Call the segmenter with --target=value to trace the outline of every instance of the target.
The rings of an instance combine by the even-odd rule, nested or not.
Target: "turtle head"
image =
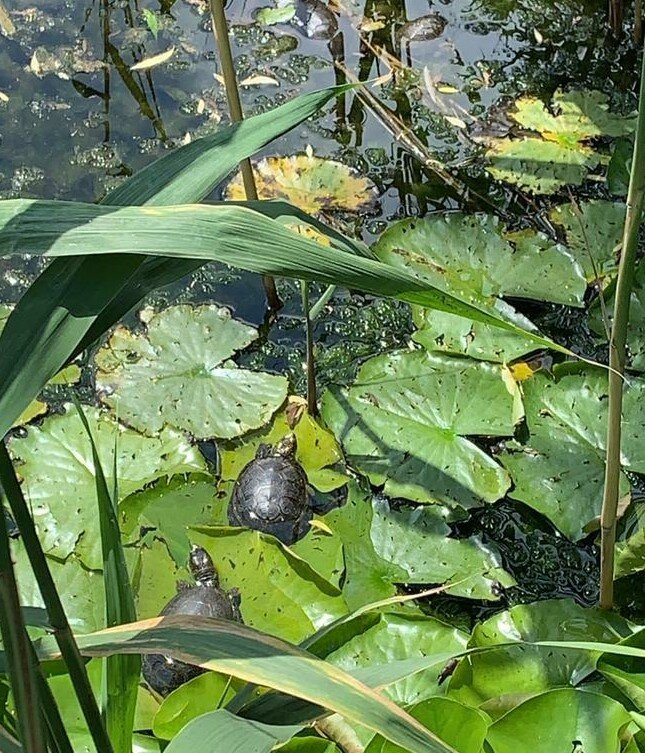
[[[201,546],[193,545],[191,549],[189,562],[190,566],[190,570],[196,582],[211,585],[217,585],[218,579],[217,573],[213,564],[212,560],[206,551]]]
[[[279,442],[277,442],[273,450],[273,454],[277,456],[288,457],[294,457],[297,449],[297,441],[294,433],[289,433],[282,438]]]

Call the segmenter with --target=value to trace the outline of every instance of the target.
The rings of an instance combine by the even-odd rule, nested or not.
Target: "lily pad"
[[[477,653],[461,660],[449,682],[449,696],[470,706],[480,706],[493,698],[497,708],[504,705],[510,710],[528,696],[557,687],[577,685],[594,671],[598,654],[576,650],[533,647],[522,645],[505,647],[492,652]],[[546,640],[595,641],[615,643],[632,634],[627,621],[612,613],[597,609],[585,609],[568,600],[552,600],[517,606],[495,616],[476,626],[469,642],[469,647],[495,645],[515,641],[533,642]]]
[[[498,464],[469,440],[468,436],[509,436],[513,434],[517,408],[516,399],[499,366],[419,351],[393,352],[372,358],[362,366],[353,385],[348,388],[333,387],[322,398],[322,417],[341,442],[352,465],[366,474],[375,485],[383,486],[388,497],[402,497],[421,502],[444,502],[470,508],[483,500],[492,502],[502,497],[511,484],[508,476]]]
[[[434,697],[413,706],[407,710],[409,714],[433,732],[443,741],[458,753],[481,753],[490,721],[488,717],[480,711],[460,704],[448,698],[440,697]],[[364,753],[405,753],[404,749],[378,736],[369,745]]]
[[[391,226],[379,239],[373,249],[378,258],[394,266],[402,268],[463,299],[473,300],[483,307],[492,308],[525,329],[535,329],[534,325],[499,299],[505,295],[577,306],[581,306],[586,286],[581,269],[564,247],[533,231],[509,232],[498,219],[489,215],[468,215],[452,213],[403,220]],[[509,361],[536,348],[528,338],[443,312],[414,307],[415,322],[420,329],[413,337],[427,349],[459,353],[486,360]]]
[[[608,109],[608,97],[597,91],[582,92],[574,91],[565,93],[558,91],[554,95],[550,110],[538,99],[527,97],[519,99],[512,117],[525,129],[538,132],[541,137],[531,137],[514,140],[497,140],[487,154],[493,165],[488,170],[495,177],[535,193],[551,193],[566,184],[580,185],[590,171],[599,164],[598,154],[585,142],[600,136],[618,137],[631,133],[635,126],[635,117],[611,114]]]
[[[176,595],[178,581],[191,582],[192,578],[186,566],[178,567],[171,557],[165,544],[161,541],[154,539],[136,549],[136,561],[133,571],[132,581],[135,598],[137,615],[139,619],[145,619],[157,616],[170,599]]]
[[[322,211],[363,212],[373,207],[378,197],[377,189],[370,179],[361,176],[353,169],[339,162],[314,156],[309,154],[303,154],[286,157],[268,157],[254,164],[254,173],[260,199],[284,199],[308,213],[315,214]],[[238,201],[246,199],[241,177],[239,174],[229,184],[226,190],[226,199]]]
[[[507,444],[507,450],[498,457],[511,475],[514,485],[509,495],[524,502],[545,515],[567,536],[575,540],[585,535],[584,527],[600,514],[604,473],[607,415],[607,376],[599,370],[582,370],[581,372],[564,376],[557,382],[540,373],[523,383],[526,419],[530,435],[525,444]],[[624,468],[638,472],[645,470],[645,437],[642,428],[645,422],[645,381],[631,378],[625,387],[622,462]],[[630,487],[624,476],[621,482],[621,495]]]
[[[385,665],[395,661],[451,652],[457,653],[465,648],[468,638],[466,633],[437,619],[408,610],[409,614],[405,612],[387,612],[382,614],[377,624],[355,637],[327,656],[326,660],[350,672],[358,667]],[[383,692],[398,704],[410,704],[445,693],[445,686],[437,684],[441,666],[435,666],[412,675],[388,686]]]
[[[177,427],[199,438],[223,437],[232,438],[264,425],[285,400],[287,392],[286,377],[240,369],[229,358],[257,338],[257,330],[231,318],[229,310],[211,305],[196,307],[182,305],[169,308],[152,316],[148,323],[146,336],[119,327],[96,358],[98,369],[96,377],[97,388],[103,392],[102,401],[117,411],[120,419],[142,431],[157,433],[166,425]]]
[[[295,2],[290,1],[284,2],[277,1],[273,7],[268,6],[259,8],[255,17],[256,22],[264,26],[289,22],[295,16],[296,12]]]
[[[258,448],[261,443],[275,444],[287,434],[293,431],[297,440],[296,458],[305,471],[309,482],[322,492],[334,490],[347,482],[347,476],[342,472],[343,464],[342,452],[333,434],[307,413],[303,399],[291,396],[285,409],[276,414],[270,426],[236,441],[223,442],[219,445],[221,468],[220,475],[223,480],[235,480],[247,463],[253,459]]]
[[[222,527],[200,528],[191,532],[191,539],[209,552],[218,571],[222,588],[239,588],[241,596],[241,611],[245,624],[294,643],[298,643],[324,625],[347,613],[347,607],[337,587],[323,578],[307,563],[271,537],[254,531]]]
[[[627,576],[645,570],[645,504],[639,503],[621,540],[616,543],[615,560],[615,569],[614,573],[616,578]]]
[[[80,418],[73,407],[66,406],[67,413],[46,418],[41,427],[30,427],[26,438],[14,438],[10,444],[11,452],[21,463],[18,469],[23,479],[23,488],[32,510],[45,552],[63,561],[74,551],[87,568],[102,569],[102,559],[98,521],[94,468],[90,443]],[[157,438],[147,437],[120,425],[111,417],[85,405],[84,409],[104,470],[113,468],[115,441],[117,445],[117,464],[120,500],[159,478],[175,474],[205,471],[205,464],[198,452],[176,430],[164,429]]]
[[[605,696],[571,688],[554,690],[529,699],[498,720],[489,728],[487,739],[493,753],[515,753],[519,750],[535,750],[541,753],[561,753],[572,750],[587,753],[607,753],[619,750],[621,733],[631,721],[630,716],[621,704]]]
[[[199,524],[215,524],[224,519],[223,509],[216,520],[216,509],[225,508],[217,496],[217,491],[212,479],[197,475],[193,475],[187,479],[182,476],[169,479],[162,479],[155,485],[127,497],[120,505],[121,530],[125,540],[138,542],[141,529],[164,541],[172,558],[178,567],[186,567],[190,551],[189,526]]]
[[[577,208],[570,203],[560,205],[553,208],[549,215],[551,221],[562,228],[565,234],[568,248],[583,270],[586,280],[590,282],[615,275],[618,267],[619,248],[622,238],[626,210],[625,203],[597,200],[581,203]]]
[[[448,537],[451,530],[447,523],[451,516],[451,511],[437,505],[394,511],[384,498],[376,498],[373,503],[373,516],[371,528],[371,539],[376,555],[382,560],[406,571],[405,582],[409,584],[456,584],[448,590],[451,594],[473,598],[496,599],[494,585],[499,582],[503,586],[514,585],[514,581],[503,569],[497,556],[478,539],[456,539]]]

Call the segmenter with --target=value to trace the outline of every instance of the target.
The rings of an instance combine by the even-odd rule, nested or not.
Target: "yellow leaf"
[[[535,372],[528,363],[524,362],[519,362],[514,364],[509,367],[514,380],[517,382],[523,382],[532,377]]]
[[[440,84],[435,87],[439,93],[450,94],[458,93],[459,89],[451,85],[445,84]]]
[[[466,129],[467,127],[466,123],[461,119],[455,116],[445,116],[445,119],[452,125],[461,129]]]
[[[329,535],[333,535],[332,529],[323,521],[319,519],[315,518],[308,521],[311,528],[317,529]]]
[[[4,102],[8,102],[9,100],[9,96],[5,93],[1,91],[0,92],[0,101]]]
[[[164,63],[171,59],[175,52],[175,48],[174,46],[157,55],[146,58],[131,66],[130,70],[133,71],[148,70]]]

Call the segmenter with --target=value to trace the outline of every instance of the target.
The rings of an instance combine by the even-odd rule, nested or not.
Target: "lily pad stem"
[[[313,329],[309,298],[309,283],[304,280],[300,280],[303,314],[305,319],[306,341],[306,362],[307,384],[307,408],[309,415],[314,416],[317,414],[317,399],[315,370],[314,347]]]
[[[210,11],[215,37],[219,51],[219,55],[231,119],[235,122],[239,122],[244,119],[229,38],[228,26],[225,13],[223,0],[209,0]],[[245,192],[247,200],[258,201],[258,194],[250,159],[246,158],[239,163]],[[282,306],[273,277],[265,274],[263,281],[269,307],[273,311],[279,310]]]
[[[611,331],[607,443],[604,493],[601,514],[601,550],[600,607],[609,610],[613,605],[614,550],[616,534],[616,525],[621,469],[620,461],[622,406],[623,397],[626,343],[631,293],[638,245],[638,238],[645,194],[645,55],[641,76],[637,130],[633,154],[627,200],[627,207],[616,287],[613,322]]]

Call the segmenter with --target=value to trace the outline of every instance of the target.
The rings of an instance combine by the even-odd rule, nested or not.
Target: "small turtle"
[[[236,482],[228,509],[228,518],[231,525],[247,527],[273,535],[287,545],[293,544],[307,533],[312,513],[305,472],[295,458],[297,444],[295,434],[288,434],[274,446],[260,444],[254,459],[243,468]]]
[[[310,39],[317,40],[330,40],[337,34],[339,29],[337,19],[333,12],[329,9],[325,3],[320,0],[298,0],[296,3],[296,11],[291,23],[299,30],[302,34]]]
[[[193,546],[190,556],[190,569],[195,581],[194,585],[181,582],[177,584],[178,592],[161,611],[161,616],[174,615],[195,615],[229,620],[242,621],[239,609],[240,599],[236,588],[227,593],[220,588],[217,574],[211,558],[204,549],[198,546]],[[143,677],[151,688],[164,697],[189,680],[205,672],[201,667],[188,664],[160,654],[145,655],[142,664]]]
[[[398,29],[397,34],[398,39],[408,42],[413,42],[430,41],[436,39],[442,35],[448,21],[438,13],[432,13],[415,19],[404,24]]]

